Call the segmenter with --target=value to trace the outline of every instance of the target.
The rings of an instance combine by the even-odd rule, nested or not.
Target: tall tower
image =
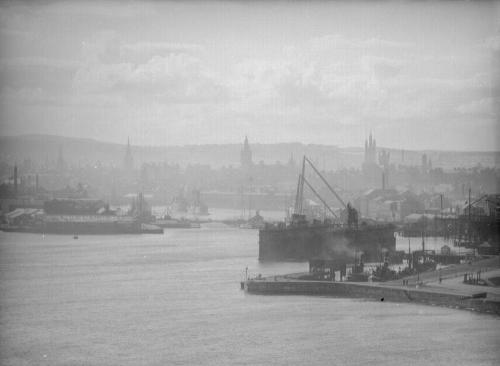
[[[384,190],[389,187],[389,171],[390,153],[385,150],[381,150],[383,151],[379,153],[379,163],[382,168],[382,189]]]
[[[370,132],[369,138],[365,140],[365,148],[364,161],[362,165],[362,169],[364,177],[364,182],[367,188],[370,187],[379,187],[380,177],[382,174],[382,169],[377,163],[377,154],[376,141],[373,137],[372,133]],[[384,158],[388,158],[388,156],[386,157],[384,153]],[[386,182],[386,178],[384,178],[384,182]]]
[[[389,167],[390,157],[390,152],[385,151],[387,150],[382,150],[379,154],[379,164],[386,169],[390,168]]]
[[[249,168],[253,165],[252,158],[252,153],[250,148],[249,145],[247,136],[245,136],[244,145],[240,155],[241,168]]]
[[[18,169],[16,164],[14,167],[14,194],[17,199],[18,189],[18,185],[17,180],[18,182]]]
[[[370,131],[369,139],[365,141],[365,164],[375,164],[376,162],[376,141],[373,137],[371,132]]]
[[[133,169],[133,159],[131,151],[130,139],[128,138],[126,150],[124,160],[124,169],[129,172],[131,172]]]

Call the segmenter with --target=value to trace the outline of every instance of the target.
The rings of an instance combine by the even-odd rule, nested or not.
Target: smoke
[[[340,235],[330,234],[322,248],[321,254],[321,258],[332,260],[337,260],[344,263],[349,262],[353,262],[356,255],[359,259],[361,252],[357,252],[352,246],[350,238],[346,238],[344,234]]]

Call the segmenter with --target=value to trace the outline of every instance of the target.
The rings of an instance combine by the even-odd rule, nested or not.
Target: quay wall
[[[279,280],[275,281],[267,279],[268,280],[251,280],[246,282],[246,288],[249,293],[259,294],[280,295],[307,295],[361,298],[398,302],[413,302],[425,304],[451,307],[455,308],[472,310],[500,315],[500,302],[490,300],[483,298],[475,298],[452,293],[428,291],[421,289],[414,289],[383,286],[367,284],[343,282],[309,281],[287,281]]]

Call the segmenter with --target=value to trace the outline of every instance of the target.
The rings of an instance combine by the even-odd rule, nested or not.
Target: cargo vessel
[[[132,215],[117,215],[115,211],[109,209],[109,206],[100,200],[88,199],[53,199],[44,203],[44,209],[18,209],[6,215],[6,223],[0,225],[0,230],[8,232],[24,232],[50,234],[86,235],[93,234],[103,235],[136,234],[148,233],[153,234],[163,234],[163,229],[146,221],[136,212]]]
[[[41,227],[41,232],[48,234],[68,234],[83,235],[96,234],[101,235],[112,234],[116,235],[121,234],[137,234],[142,233],[143,224],[134,218],[130,217],[122,217],[111,215],[44,215]]]
[[[259,260],[285,261],[292,260],[306,261],[312,258],[337,258],[354,259],[356,256],[366,263],[381,261],[395,251],[396,241],[394,233],[395,229],[394,225],[382,223],[370,223],[362,220],[359,224],[357,210],[344,202],[308,158],[304,156],[302,166],[302,172],[299,176],[294,212],[289,223],[268,224],[259,231]],[[303,213],[304,185],[306,185],[332,215],[334,219],[316,220],[308,221]],[[334,211],[318,193],[305,177],[306,162],[334,195],[343,207],[343,211],[339,213]]]

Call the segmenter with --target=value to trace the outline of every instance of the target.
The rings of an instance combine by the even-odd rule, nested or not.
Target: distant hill
[[[98,162],[104,165],[122,166],[126,145],[93,140],[47,135],[21,135],[19,136],[0,136],[0,160],[20,164],[27,158],[38,164],[54,164],[58,157],[60,148],[65,161],[71,164],[92,165]],[[260,144],[250,142],[254,163],[271,163],[280,162],[285,165],[292,156],[297,164],[305,153],[322,169],[359,168],[364,158],[364,147],[340,148],[328,145],[307,145],[300,143]],[[135,167],[144,162],[165,162],[178,164],[184,166],[191,164],[211,165],[212,167],[239,166],[242,144],[202,145],[168,146],[135,146],[131,140]],[[379,147],[377,151],[386,150],[391,154],[390,162],[399,165],[420,165],[423,153],[432,160],[433,167],[449,169],[456,167],[472,167],[479,164],[490,167],[500,167],[500,152],[412,151],[404,151]]]

